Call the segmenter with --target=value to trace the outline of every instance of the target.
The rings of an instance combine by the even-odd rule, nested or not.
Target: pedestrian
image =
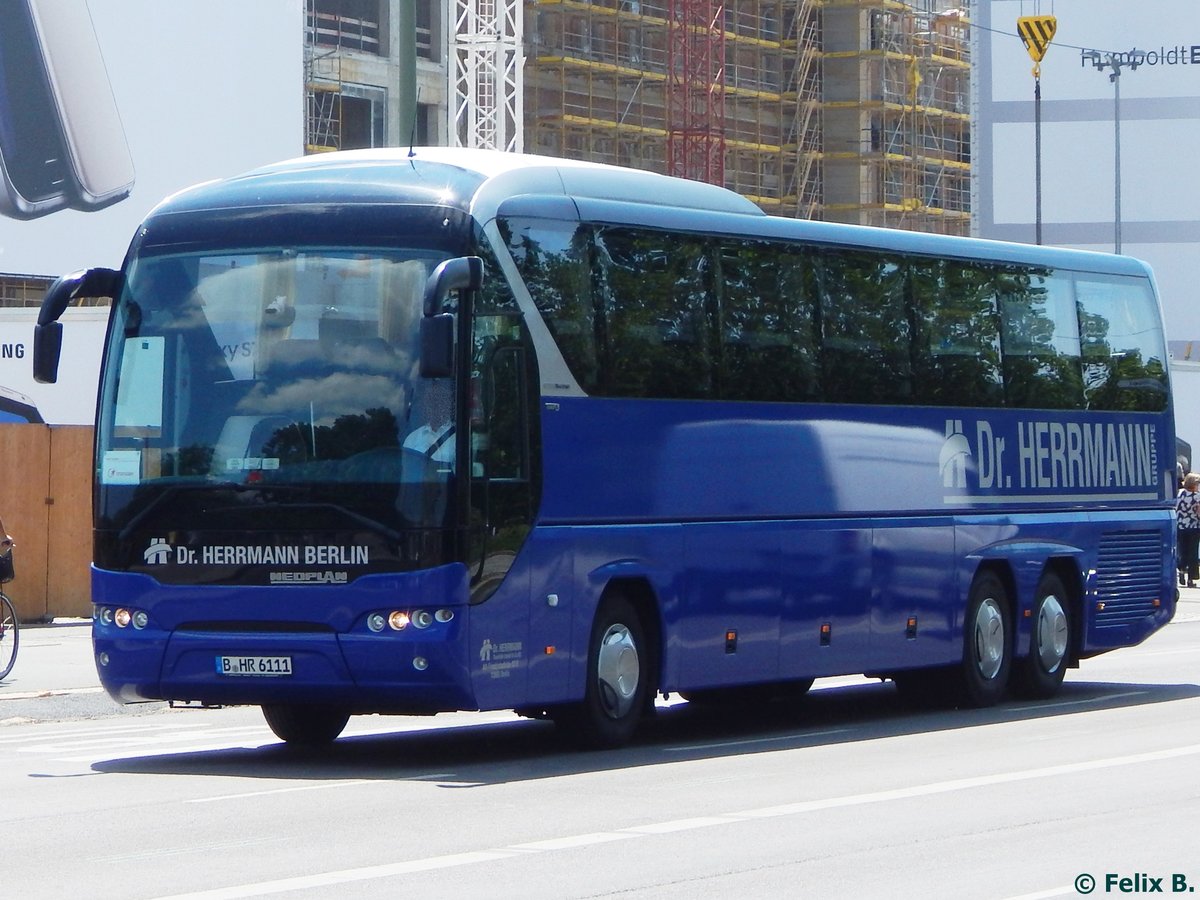
[[[1200,576],[1200,505],[1200,474],[1190,473],[1185,476],[1176,501],[1177,525],[1177,559],[1178,577],[1180,586],[1193,587]]]

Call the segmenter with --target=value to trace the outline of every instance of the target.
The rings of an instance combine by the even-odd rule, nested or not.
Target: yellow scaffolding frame
[[[727,0],[722,25],[726,59],[719,88],[724,92],[725,184],[774,214],[966,233],[970,219],[969,23],[949,0]],[[532,0],[526,5],[525,144],[532,151],[666,171],[666,154],[668,0]]]

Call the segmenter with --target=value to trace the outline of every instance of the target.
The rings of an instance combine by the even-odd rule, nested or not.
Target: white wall
[[[977,0],[973,12],[978,29],[979,102],[975,159],[979,200],[976,212],[980,236],[1033,243],[1036,217],[1033,63],[1015,31],[1019,15],[1055,14],[1058,30],[1041,65],[1042,123],[1041,138],[1043,243],[1112,252],[1115,241],[1115,91],[1107,70],[1099,71],[1082,56],[1087,48],[1108,52],[1145,51],[1147,63],[1121,75],[1121,252],[1146,259],[1156,270],[1170,340],[1200,339],[1200,303],[1196,302],[1195,262],[1200,258],[1200,179],[1194,175],[1193,157],[1200,144],[1200,31],[1196,31],[1196,0],[1058,0],[1036,3],[1031,0]]]
[[[33,380],[31,367],[33,330],[38,310],[31,308],[0,308],[0,386],[25,396],[38,410],[44,420],[52,424],[89,424],[93,423],[100,361],[109,311],[107,307],[70,308],[63,317],[63,343],[59,382],[53,385],[38,384]]]
[[[267,163],[301,155],[304,137],[303,2],[292,0],[86,0],[136,171],[130,196],[105,209],[89,212],[65,209],[31,220],[0,217],[0,273],[55,275],[93,266],[118,267],[139,222],[163,197],[198,182],[234,175]],[[34,396],[47,422],[91,423],[90,403],[95,394],[97,354],[73,351],[72,323],[67,323],[60,383],[53,388],[36,387],[16,369],[17,360],[0,358],[0,384]],[[8,333],[16,324],[3,322],[0,342],[30,338]],[[48,0],[55,3],[83,4],[83,0]]]

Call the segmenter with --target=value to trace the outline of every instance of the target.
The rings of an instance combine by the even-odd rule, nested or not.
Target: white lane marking
[[[508,859],[538,852],[553,852],[612,841],[783,816],[799,815],[815,811],[856,806],[935,795],[965,790],[1200,755],[1200,743],[1175,748],[992,775],[949,780],[904,788],[772,806],[713,816],[690,818],[520,844],[501,848],[431,857],[400,862],[233,886],[164,897],[158,900],[229,900],[317,888]],[[1037,896],[1053,897],[1058,893]]]
[[[637,836],[632,833],[622,833],[618,831],[612,832],[598,832],[544,840],[513,845],[503,848],[496,852],[522,851],[549,852],[565,850],[628,839]]]
[[[194,804],[215,802],[298,792],[357,786],[377,783],[377,781],[368,779],[310,784],[252,792],[248,792],[191,799],[183,802]]]
[[[1054,777],[1128,765],[1133,765],[1200,754],[1200,745],[1189,745],[1184,747],[1109,758],[1006,773],[958,779],[884,791],[773,806],[744,812],[739,814],[753,819],[795,815],[820,810],[856,806],[909,798],[929,796],[980,787],[1000,785],[1036,779]]]

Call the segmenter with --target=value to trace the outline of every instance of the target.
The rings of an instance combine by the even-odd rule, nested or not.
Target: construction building
[[[616,163],[723,184],[772,214],[963,234],[971,229],[971,72],[969,23],[957,0],[305,0],[306,152],[416,144],[484,146]],[[0,274],[0,306],[36,305],[50,279],[40,275]],[[415,87],[415,104],[405,113],[403,86]]]
[[[970,109],[971,77],[969,22],[959,0],[444,0],[416,0],[418,81],[417,142],[458,143],[610,162],[720,183],[750,198],[772,214],[952,233],[969,232],[971,207]],[[396,85],[391,48],[395,46],[398,0],[309,0],[309,150],[406,143],[409,136],[388,131],[388,85]]]

